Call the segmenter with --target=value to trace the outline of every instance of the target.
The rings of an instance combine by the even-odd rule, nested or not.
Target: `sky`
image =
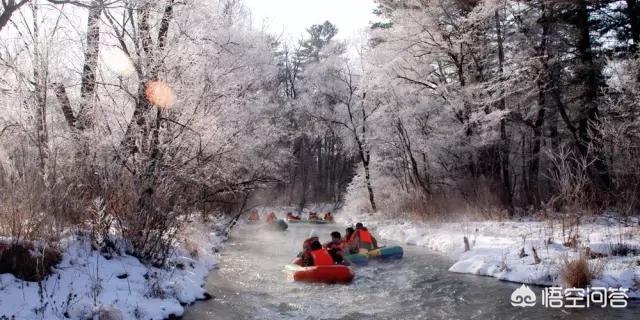
[[[254,23],[257,28],[264,26],[265,30],[271,33],[283,36],[285,40],[299,40],[310,25],[321,23],[328,19],[339,28],[338,38],[345,39],[351,38],[368,25],[370,21],[375,20],[372,11],[376,6],[373,0],[244,0],[246,6],[251,10]]]

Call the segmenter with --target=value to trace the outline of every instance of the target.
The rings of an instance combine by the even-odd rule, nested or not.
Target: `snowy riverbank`
[[[348,225],[361,221],[382,238],[407,244],[421,246],[447,254],[455,261],[449,271],[494,277],[501,280],[542,285],[560,285],[559,272],[562,261],[568,257],[578,257],[578,252],[561,244],[562,234],[561,226],[539,221],[492,221],[448,223],[437,223],[411,222],[367,214],[358,214],[342,212],[337,216],[337,220]],[[640,298],[640,255],[614,256],[610,253],[621,244],[628,248],[640,249],[640,226],[637,218],[632,218],[626,225],[615,217],[600,217],[586,220],[579,225],[579,240],[595,254],[603,254],[609,256],[590,260],[594,263],[605,264],[601,276],[592,282],[592,286],[617,287],[629,288],[629,297]],[[535,264],[531,247],[535,247],[541,262]],[[469,240],[470,250],[465,253],[464,236]],[[524,246],[526,255],[521,258],[521,251]]]
[[[217,263],[216,252],[224,240],[224,224],[210,224],[194,223],[189,226],[185,238],[189,240],[181,242],[169,260],[168,267],[161,269],[144,265],[136,258],[128,255],[116,256],[108,259],[91,249],[88,241],[72,236],[63,241],[63,259],[52,274],[40,283],[19,280],[10,274],[0,274],[0,319],[129,319],[164,319],[174,316],[181,316],[184,312],[183,306],[208,297],[204,287],[208,273]]]

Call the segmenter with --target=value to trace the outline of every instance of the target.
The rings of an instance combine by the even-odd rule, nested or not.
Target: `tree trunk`
[[[139,151],[136,142],[136,135],[142,132],[143,140],[147,136],[145,115],[151,106],[145,95],[145,88],[150,81],[158,80],[159,73],[163,65],[163,61],[161,57],[164,51],[169,30],[170,23],[173,17],[173,7],[175,4],[175,0],[167,0],[165,5],[158,32],[157,41],[157,45],[154,49],[151,34],[151,21],[152,3],[148,2],[143,5],[141,9],[138,28],[139,29],[140,45],[144,54],[144,59],[141,58],[142,62],[142,73],[139,75],[138,96],[135,108],[132,116],[127,126],[124,137],[121,142],[121,148],[128,152],[131,157]]]
[[[372,187],[370,173],[370,156],[369,152],[364,149],[364,145],[363,141],[359,138],[355,132],[354,133],[356,142],[361,160],[362,161],[365,174],[365,182],[367,189],[369,197],[370,204],[373,212],[377,212],[377,207],[375,202],[373,189]]]
[[[70,129],[76,129],[76,118],[67,95],[65,87],[62,83],[54,83],[53,88],[54,92],[58,100],[63,114],[68,125]]]
[[[547,42],[549,31],[546,8],[544,1],[541,1],[541,16],[542,30],[540,44],[537,49],[537,54],[540,58],[540,62],[541,70],[536,83],[538,90],[538,106],[539,108],[535,122],[533,124],[533,138],[531,144],[531,154],[528,165],[528,192],[527,194],[529,203],[535,205],[536,207],[540,205],[539,175],[541,143],[543,130],[543,126],[545,121],[547,83],[549,80],[549,76]]]
[[[533,137],[531,149],[531,157],[528,164],[528,189],[529,193],[528,195],[530,203],[537,207],[540,203],[539,180],[540,155],[542,135],[542,131],[545,118],[545,109],[544,102],[545,104],[544,92],[539,93],[538,103],[542,103],[539,108],[536,120],[533,126]]]
[[[506,119],[502,118],[500,122],[500,135],[501,139],[500,154],[500,165],[502,185],[502,197],[503,205],[509,209],[509,212],[512,212],[513,204],[513,200],[510,167],[510,143],[506,127]],[[498,8],[495,11],[495,24],[497,36],[498,50],[498,60],[500,80],[504,81],[504,60],[503,35],[500,15]],[[504,92],[500,92],[501,96],[498,108],[501,110],[505,110],[506,106]]]
[[[640,5],[638,5],[637,0],[626,0],[627,6],[627,15],[629,22],[631,34],[633,42],[631,49],[634,54],[637,53],[640,45]]]
[[[589,154],[592,143],[597,143],[597,141],[593,141],[593,137],[597,137],[599,133],[595,125],[598,121],[599,111],[597,105],[597,100],[600,89],[600,69],[595,63],[591,45],[591,39],[589,22],[590,14],[586,0],[582,0],[577,2],[577,15],[578,41],[577,46],[581,69],[578,75],[582,79],[584,90],[582,96],[584,100],[584,108],[581,113],[578,128],[578,147],[582,157],[589,158],[593,157],[593,170],[590,170],[593,182],[599,187],[606,190],[610,184],[610,180],[607,166],[603,159],[597,155],[593,156]]]
[[[31,3],[33,15],[33,29],[34,61],[33,70],[34,84],[35,120],[35,124],[41,173],[44,177],[46,165],[48,157],[48,140],[46,100],[47,96],[46,87],[47,89],[47,70],[41,55],[40,48],[40,42],[38,14],[38,7],[36,3]]]
[[[373,212],[377,212],[377,207],[375,202],[373,189],[372,187],[370,175],[369,162],[367,161],[368,162],[363,162],[364,167],[366,184],[369,196],[369,199],[371,207]]]
[[[87,128],[92,126],[94,121],[93,106],[93,102],[96,86],[96,75],[99,52],[100,38],[100,18],[102,10],[101,4],[97,1],[93,1],[92,6],[89,10],[87,25],[86,48],[84,55],[85,60],[83,70],[81,84],[81,98],[80,107],[78,113],[78,128],[81,129]]]
[[[409,174],[414,185],[417,184],[425,194],[430,194],[431,192],[428,186],[427,186],[420,173],[418,164],[414,156],[410,140],[409,135],[404,126],[401,119],[396,120],[396,128],[404,149],[407,158],[408,158],[410,170]]]

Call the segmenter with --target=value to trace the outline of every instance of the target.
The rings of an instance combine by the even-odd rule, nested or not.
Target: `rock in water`
[[[279,228],[283,231],[287,230],[288,226],[288,225],[284,220],[280,219],[276,221],[276,223]]]

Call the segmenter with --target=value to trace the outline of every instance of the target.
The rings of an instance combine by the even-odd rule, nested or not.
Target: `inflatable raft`
[[[301,223],[320,224],[329,224],[334,222],[332,221],[328,221],[320,219],[293,219],[287,218],[287,222],[292,223]]]
[[[333,284],[340,283],[349,283],[354,279],[354,274],[350,267],[342,265],[330,265],[306,267],[301,266],[301,259],[299,258],[284,267],[286,271],[292,274],[293,280],[298,282],[319,283]]]
[[[364,253],[352,254],[346,255],[345,258],[346,259],[353,264],[358,265],[367,265],[370,259],[395,260],[403,258],[403,248],[399,246],[390,246],[392,247],[387,247],[375,249]]]
[[[317,224],[327,224],[332,223],[334,222],[330,221],[319,219],[311,219],[307,220],[308,223]]]

